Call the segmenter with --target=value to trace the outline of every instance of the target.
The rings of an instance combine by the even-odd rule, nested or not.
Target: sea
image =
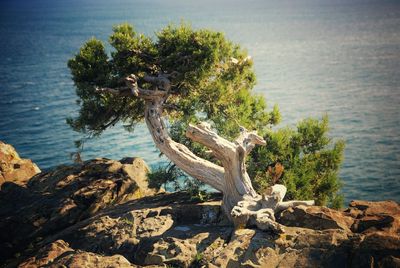
[[[296,126],[296,122],[307,117],[320,118],[327,113],[330,120],[330,137],[334,140],[342,139],[346,141],[345,158],[340,173],[344,185],[342,189],[346,202],[354,199],[381,200],[390,199],[400,201],[400,1],[387,0],[138,0],[0,0],[0,140],[13,145],[22,157],[33,159],[44,171],[59,165],[72,163],[71,154],[75,152],[74,141],[80,138],[65,122],[66,117],[77,116],[76,94],[67,63],[85,41],[93,36],[106,42],[114,25],[129,21],[139,32],[154,37],[156,32],[169,24],[189,23],[195,28],[205,28],[224,32],[228,38],[246,48],[254,60],[258,83],[253,92],[264,95],[270,108],[277,103],[282,114],[282,123],[277,127]],[[126,132],[120,125],[106,131],[101,137],[86,142],[82,157],[86,159],[98,157],[117,159],[129,156],[142,157],[153,168],[165,162],[166,158],[160,158],[147,130],[143,125],[139,125],[133,133]]]

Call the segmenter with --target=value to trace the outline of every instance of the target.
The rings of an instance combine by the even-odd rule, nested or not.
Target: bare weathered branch
[[[250,153],[253,148],[257,145],[266,145],[265,141],[262,137],[258,135],[256,131],[249,131],[243,127],[240,127],[241,134],[240,135],[235,141],[236,143],[244,148],[245,152],[246,155]]]
[[[160,90],[151,90],[143,89],[139,88],[138,84],[137,83],[137,78],[136,76],[132,74],[125,79],[127,87],[130,88],[130,89],[133,94],[133,95],[146,100],[151,100],[163,98],[165,100],[168,96],[168,91]],[[151,76],[147,76],[147,79],[153,78]],[[150,82],[150,80],[147,81]]]
[[[201,144],[212,150],[213,154],[221,161],[229,161],[229,156],[235,152],[236,148],[234,144],[223,138],[211,129],[210,125],[205,122],[203,122],[195,126],[190,123],[186,131],[186,136],[192,140]]]

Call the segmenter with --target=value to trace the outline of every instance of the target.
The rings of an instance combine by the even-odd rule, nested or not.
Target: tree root
[[[259,229],[276,233],[282,233],[285,231],[283,226],[275,221],[275,215],[280,212],[288,208],[303,205],[309,206],[314,205],[314,201],[288,201],[284,202],[282,201],[286,193],[286,186],[279,184],[277,184],[271,187],[271,193],[267,195],[259,195],[255,198],[248,195],[244,196],[242,201],[239,201],[235,207],[231,210],[231,217],[236,228],[243,228],[247,226],[255,226]]]

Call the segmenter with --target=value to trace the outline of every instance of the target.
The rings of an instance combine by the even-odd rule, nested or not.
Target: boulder
[[[400,205],[393,201],[386,201],[374,202],[362,201],[352,201],[349,206],[349,207],[345,212],[354,217],[355,219],[354,223],[351,227],[352,231],[355,232],[367,234],[368,233],[375,233],[377,232],[385,234],[395,235],[400,235]]]
[[[373,233],[369,232],[368,234],[361,237],[363,238],[357,245],[353,247],[352,265],[355,267],[399,267],[400,253],[400,241],[399,236],[387,235],[380,233]]]
[[[3,183],[8,181],[23,185],[33,176],[41,171],[35,163],[28,159],[21,159],[14,147],[1,141],[0,142],[0,188]]]
[[[240,267],[241,264],[243,264],[243,256],[246,255],[246,252],[249,247],[256,232],[256,230],[246,229],[240,229],[233,232],[232,236],[229,242],[223,249],[220,254],[211,260],[212,267]]]
[[[354,218],[350,217],[339,211],[325,207],[315,206],[299,206],[297,207],[289,208],[281,213],[278,217],[278,221],[282,224],[288,226],[308,228],[317,230],[332,229],[340,229],[344,230],[349,231],[354,222]]]
[[[337,266],[362,267],[400,267],[400,205],[393,201],[386,201],[374,202],[358,200],[350,203],[349,208],[343,211],[338,211],[319,206],[290,208],[280,213],[278,220],[281,224],[318,230],[330,229],[330,232],[344,231],[348,235],[348,239],[340,239],[344,242],[335,251],[344,253],[339,257],[347,261]],[[321,240],[323,237],[319,235],[317,240]],[[311,241],[311,236],[308,236],[307,240]],[[331,241],[339,241],[336,237]],[[323,266],[329,267],[329,262]],[[299,242],[299,236],[295,241]],[[321,256],[327,256],[324,252]],[[309,244],[306,248],[310,248]]]
[[[24,187],[8,182],[4,183],[0,192],[0,240],[4,243],[0,243],[0,261],[10,257],[17,252],[27,247],[30,243],[64,229],[78,222],[90,217],[107,208],[149,195],[154,194],[153,190],[147,188],[146,175],[149,169],[141,158],[127,158],[120,161],[105,159],[96,159],[84,162],[83,164],[71,166],[60,166],[51,171],[38,174],[30,179]]]

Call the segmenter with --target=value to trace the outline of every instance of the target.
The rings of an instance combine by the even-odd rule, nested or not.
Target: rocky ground
[[[146,180],[147,166],[140,158],[128,158],[118,161],[103,159],[96,159],[72,166],[61,166],[49,172],[37,174],[31,178],[18,179],[18,184],[12,182],[12,175],[0,188],[0,266],[5,267],[291,267],[400,267],[400,205],[392,201],[373,202],[361,201],[352,201],[347,210],[339,211],[317,206],[289,209],[277,215],[278,221],[286,226],[285,233],[278,235],[253,229],[242,229],[234,230],[224,217],[220,207],[220,196],[216,195],[207,202],[195,203],[187,193],[156,193],[148,188]]]

